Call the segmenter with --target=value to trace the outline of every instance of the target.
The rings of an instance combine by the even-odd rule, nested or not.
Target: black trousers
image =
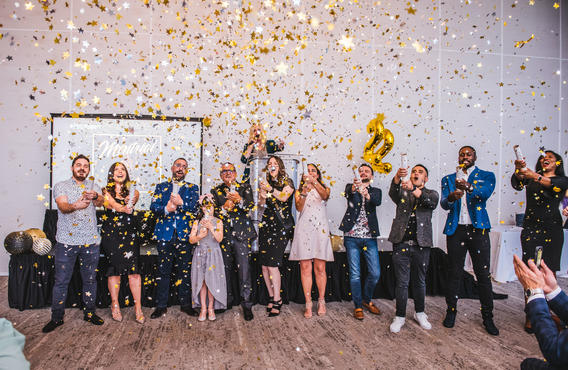
[[[490,274],[490,259],[491,251],[489,235],[489,229],[479,229],[475,228],[471,225],[458,225],[454,235],[447,235],[447,249],[449,265],[449,270],[448,283],[446,295],[446,302],[449,309],[456,309],[460,284],[462,278],[466,252],[469,252],[478,284],[482,313],[484,317],[492,317],[493,303],[493,299],[492,286]]]
[[[393,245],[393,264],[395,272],[396,280],[395,294],[396,298],[396,316],[405,317],[407,304],[409,283],[412,282],[412,290],[415,307],[415,313],[424,312],[425,302],[425,280],[429,262],[430,251],[430,247],[421,247],[417,245],[410,245],[405,242]]]
[[[234,273],[232,271],[237,270],[241,305],[250,309],[253,305],[252,294],[251,259],[251,240],[239,240],[231,236],[224,239],[222,244],[226,248],[226,252],[223,253],[224,257],[225,268],[227,273],[227,283],[229,284],[229,277]],[[228,297],[228,301],[232,301],[232,297]],[[228,291],[231,289],[229,285],[227,285]]]

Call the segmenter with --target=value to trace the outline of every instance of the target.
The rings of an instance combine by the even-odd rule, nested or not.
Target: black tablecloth
[[[50,256],[40,256],[35,254],[11,255],[9,266],[9,282],[8,291],[10,307],[21,310],[46,307],[50,306],[54,277],[54,258]],[[327,263],[326,268],[328,279],[325,296],[327,301],[351,301],[346,252],[334,252],[335,261]],[[284,265],[281,269],[282,277],[282,298],[285,303],[292,302],[305,303],[300,277],[300,269],[298,261],[288,261],[286,254]],[[446,255],[441,249],[433,248],[430,258],[430,264],[426,282],[428,295],[444,295],[446,284]],[[153,307],[155,297],[158,255],[144,255],[139,258],[142,278],[142,306]],[[395,278],[392,263],[392,252],[380,252],[381,276],[374,293],[374,298],[394,299]],[[104,272],[108,260],[101,256],[97,273],[97,307],[110,307],[110,297]],[[266,304],[268,299],[260,267],[254,253],[251,271],[253,279],[253,299],[255,303]],[[77,263],[69,286],[66,307],[81,307],[81,277]],[[240,304],[238,280],[236,271],[227,262],[228,271],[228,308]],[[460,294],[460,298],[477,298],[477,290],[474,279],[465,271]],[[133,305],[133,299],[128,287],[128,278],[122,277],[119,298],[121,306]],[[177,305],[176,273],[174,268],[168,305]],[[366,275],[365,262],[362,266],[363,282]],[[317,289],[314,282],[313,298],[317,299]],[[498,299],[507,297],[503,295],[494,295]]]
[[[11,255],[9,266],[9,282],[8,291],[10,307],[22,310],[50,306],[54,277],[54,256],[40,256],[35,254]],[[347,257],[345,252],[334,252],[335,261],[325,264],[328,277],[325,296],[327,301],[351,301]],[[426,280],[427,295],[444,295],[447,281],[447,254],[438,248],[433,248],[430,254],[430,262]],[[301,283],[299,261],[289,261],[286,253],[282,269],[282,297],[284,302],[306,303]],[[154,299],[155,295],[158,255],[141,255],[139,261],[139,269],[142,276],[142,305],[149,307],[155,306]],[[381,271],[380,279],[374,293],[374,298],[395,299],[395,278],[392,262],[392,252],[379,252]],[[240,304],[239,284],[231,253],[223,250],[223,257],[226,268],[228,302],[228,308]],[[253,285],[253,302],[267,304],[268,296],[260,266],[257,260],[257,254],[253,254],[251,270]],[[108,263],[106,257],[101,256],[97,273],[97,306],[107,308],[110,304],[110,297],[104,272]],[[150,211],[136,213],[142,242],[146,247],[156,243],[150,239],[156,221]],[[77,261],[69,287],[66,307],[81,307],[82,303],[81,296],[82,284]],[[460,298],[478,298],[476,283],[471,275],[464,271],[460,292]],[[54,245],[57,221],[57,210],[46,210],[44,222],[44,231]],[[119,298],[121,306],[133,305],[133,299],[128,287],[128,277],[122,277]],[[177,304],[176,272],[174,267],[171,283],[169,305]],[[366,265],[363,260],[361,266],[362,282],[367,274]],[[312,296],[317,300],[318,294],[314,279]],[[502,299],[508,296],[493,293],[496,299]],[[412,287],[409,286],[409,296],[412,297]],[[98,217],[102,216],[102,212],[98,211]]]

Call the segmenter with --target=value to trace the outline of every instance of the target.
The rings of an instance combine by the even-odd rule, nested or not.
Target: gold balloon
[[[379,114],[367,124],[367,131],[371,136],[371,137],[364,147],[364,152],[363,159],[370,164],[373,169],[381,173],[386,174],[390,173],[392,169],[392,165],[389,163],[383,163],[382,160],[392,149],[394,144],[394,137],[391,131],[387,129],[385,129],[383,123],[385,117],[383,113]],[[383,144],[377,149],[377,148],[382,141]]]
[[[41,230],[37,228],[31,228],[25,231],[25,232],[31,236],[34,240],[37,238],[46,238],[46,234]]]

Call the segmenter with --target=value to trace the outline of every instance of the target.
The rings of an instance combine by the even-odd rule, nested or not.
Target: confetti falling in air
[[[533,33],[526,41],[520,40],[522,41],[516,41],[514,47],[517,48],[521,48],[529,42],[534,39],[535,35]]]

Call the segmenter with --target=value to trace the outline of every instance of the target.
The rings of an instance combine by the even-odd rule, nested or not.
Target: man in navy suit
[[[447,248],[449,269],[448,284],[446,293],[447,313],[442,325],[448,328],[454,327],[457,311],[457,305],[460,283],[462,279],[466,253],[469,252],[478,284],[483,324],[487,332],[492,335],[498,335],[499,331],[493,321],[493,300],[492,285],[490,275],[490,256],[491,252],[489,234],[491,226],[486,209],[486,201],[493,193],[496,181],[494,173],[481,170],[475,166],[476,156],[475,148],[469,146],[464,146],[459,151],[459,172],[445,176],[442,180],[442,188],[441,207],[449,212],[444,230],[447,238]]]
[[[568,330],[558,331],[555,321],[551,318],[550,308],[556,313],[562,321],[568,322],[568,296],[560,289],[553,273],[542,260],[540,271],[532,259],[528,261],[528,266],[523,263],[522,259],[515,255],[514,260],[515,273],[525,290],[527,301],[525,308],[541,350],[546,362],[540,359],[528,358],[521,363],[521,369],[525,370],[532,369],[568,369]]]
[[[163,316],[167,311],[171,271],[175,259],[179,283],[178,287],[178,297],[182,311],[190,315],[195,315],[192,305],[190,292],[191,280],[191,270],[192,248],[189,242],[189,236],[191,228],[190,223],[194,218],[198,208],[199,189],[198,185],[185,182],[184,180],[188,170],[188,162],[183,158],[177,158],[171,167],[172,179],[161,183],[156,186],[150,208],[157,216],[157,220],[154,235],[158,242],[159,270],[157,281],[156,308],[150,317],[154,319]]]

